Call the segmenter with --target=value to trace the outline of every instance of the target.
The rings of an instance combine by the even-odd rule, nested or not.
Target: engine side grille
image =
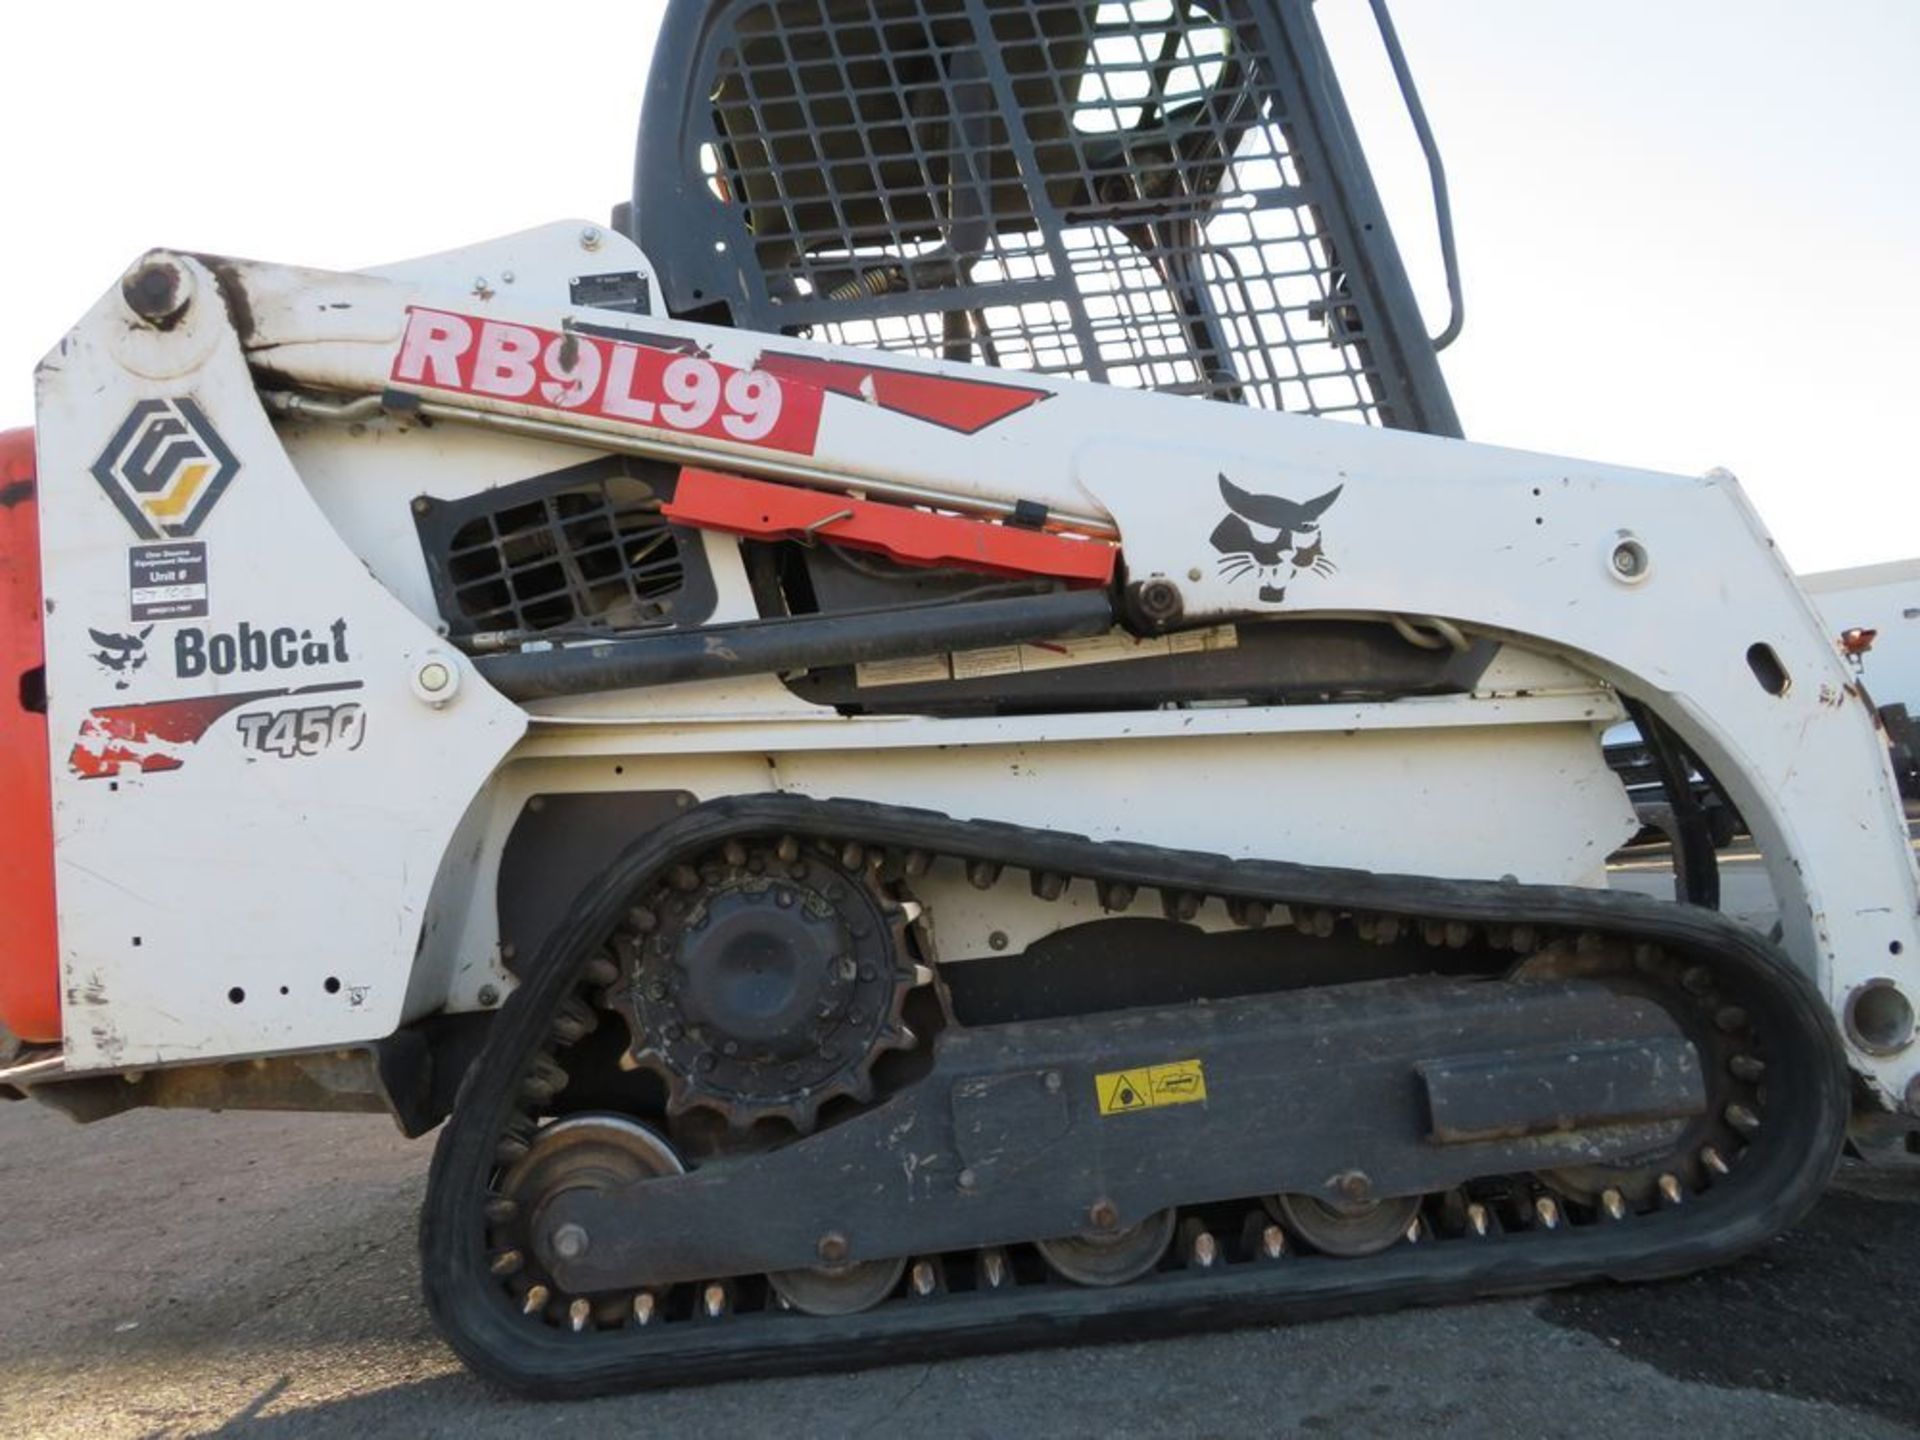
[[[455,639],[487,631],[531,635],[621,630],[700,622],[713,608],[712,586],[696,534],[668,523],[659,511],[671,492],[672,469],[611,457],[455,501],[416,501],[415,514],[443,618]]]

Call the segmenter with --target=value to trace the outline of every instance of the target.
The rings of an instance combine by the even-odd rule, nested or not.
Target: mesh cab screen
[[[640,241],[663,271],[669,304],[681,313],[724,304],[734,323],[860,346],[1409,428],[1458,429],[1307,9],[1288,0],[675,0],[649,91],[635,210]]]

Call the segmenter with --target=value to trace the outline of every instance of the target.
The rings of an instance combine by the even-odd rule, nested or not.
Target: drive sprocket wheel
[[[871,1066],[881,1053],[915,1043],[900,1014],[916,970],[905,950],[903,910],[864,864],[860,847],[805,847],[785,837],[771,842],[731,842],[689,864],[676,865],[629,915],[614,943],[623,973],[606,998],[630,1022],[633,1038],[628,1065],[657,1072],[668,1083],[670,1115],[697,1107],[716,1112],[737,1132],[777,1117],[803,1133],[814,1128],[820,1106],[835,1096],[872,1099]]]

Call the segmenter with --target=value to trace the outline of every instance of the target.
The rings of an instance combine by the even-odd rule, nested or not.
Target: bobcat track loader
[[[437,1140],[419,1235],[427,1303],[450,1344],[484,1377],[553,1396],[1681,1273],[1737,1256],[1791,1224],[1820,1193],[1846,1137],[1915,1125],[1916,871],[1876,715],[1731,476],[1674,477],[1464,441],[1306,0],[673,0],[656,53],[632,201],[609,226],[564,224],[362,274],[152,250],[82,318],[38,369],[37,426],[1,440],[6,914],[0,1012],[15,1041],[0,1086],[90,1121],[136,1106],[378,1110]],[[1656,754],[1678,818],[1674,901],[1608,891],[1605,861],[1636,823],[1597,737],[1630,714]],[[1751,825],[1780,906],[1772,937],[1718,913],[1713,851],[1687,797],[1697,768]]]

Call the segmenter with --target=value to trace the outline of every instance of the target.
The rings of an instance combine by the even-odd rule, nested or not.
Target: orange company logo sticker
[[[824,399],[820,388],[757,370],[744,370],[718,363],[663,336],[661,347],[574,330],[565,332],[411,306],[390,378],[399,384],[462,394],[795,453],[813,453]]]
[[[138,536],[147,540],[177,539],[195,534],[240,469],[240,463],[195,401],[182,397],[141,401],[134,406],[92,466],[91,473]]]

